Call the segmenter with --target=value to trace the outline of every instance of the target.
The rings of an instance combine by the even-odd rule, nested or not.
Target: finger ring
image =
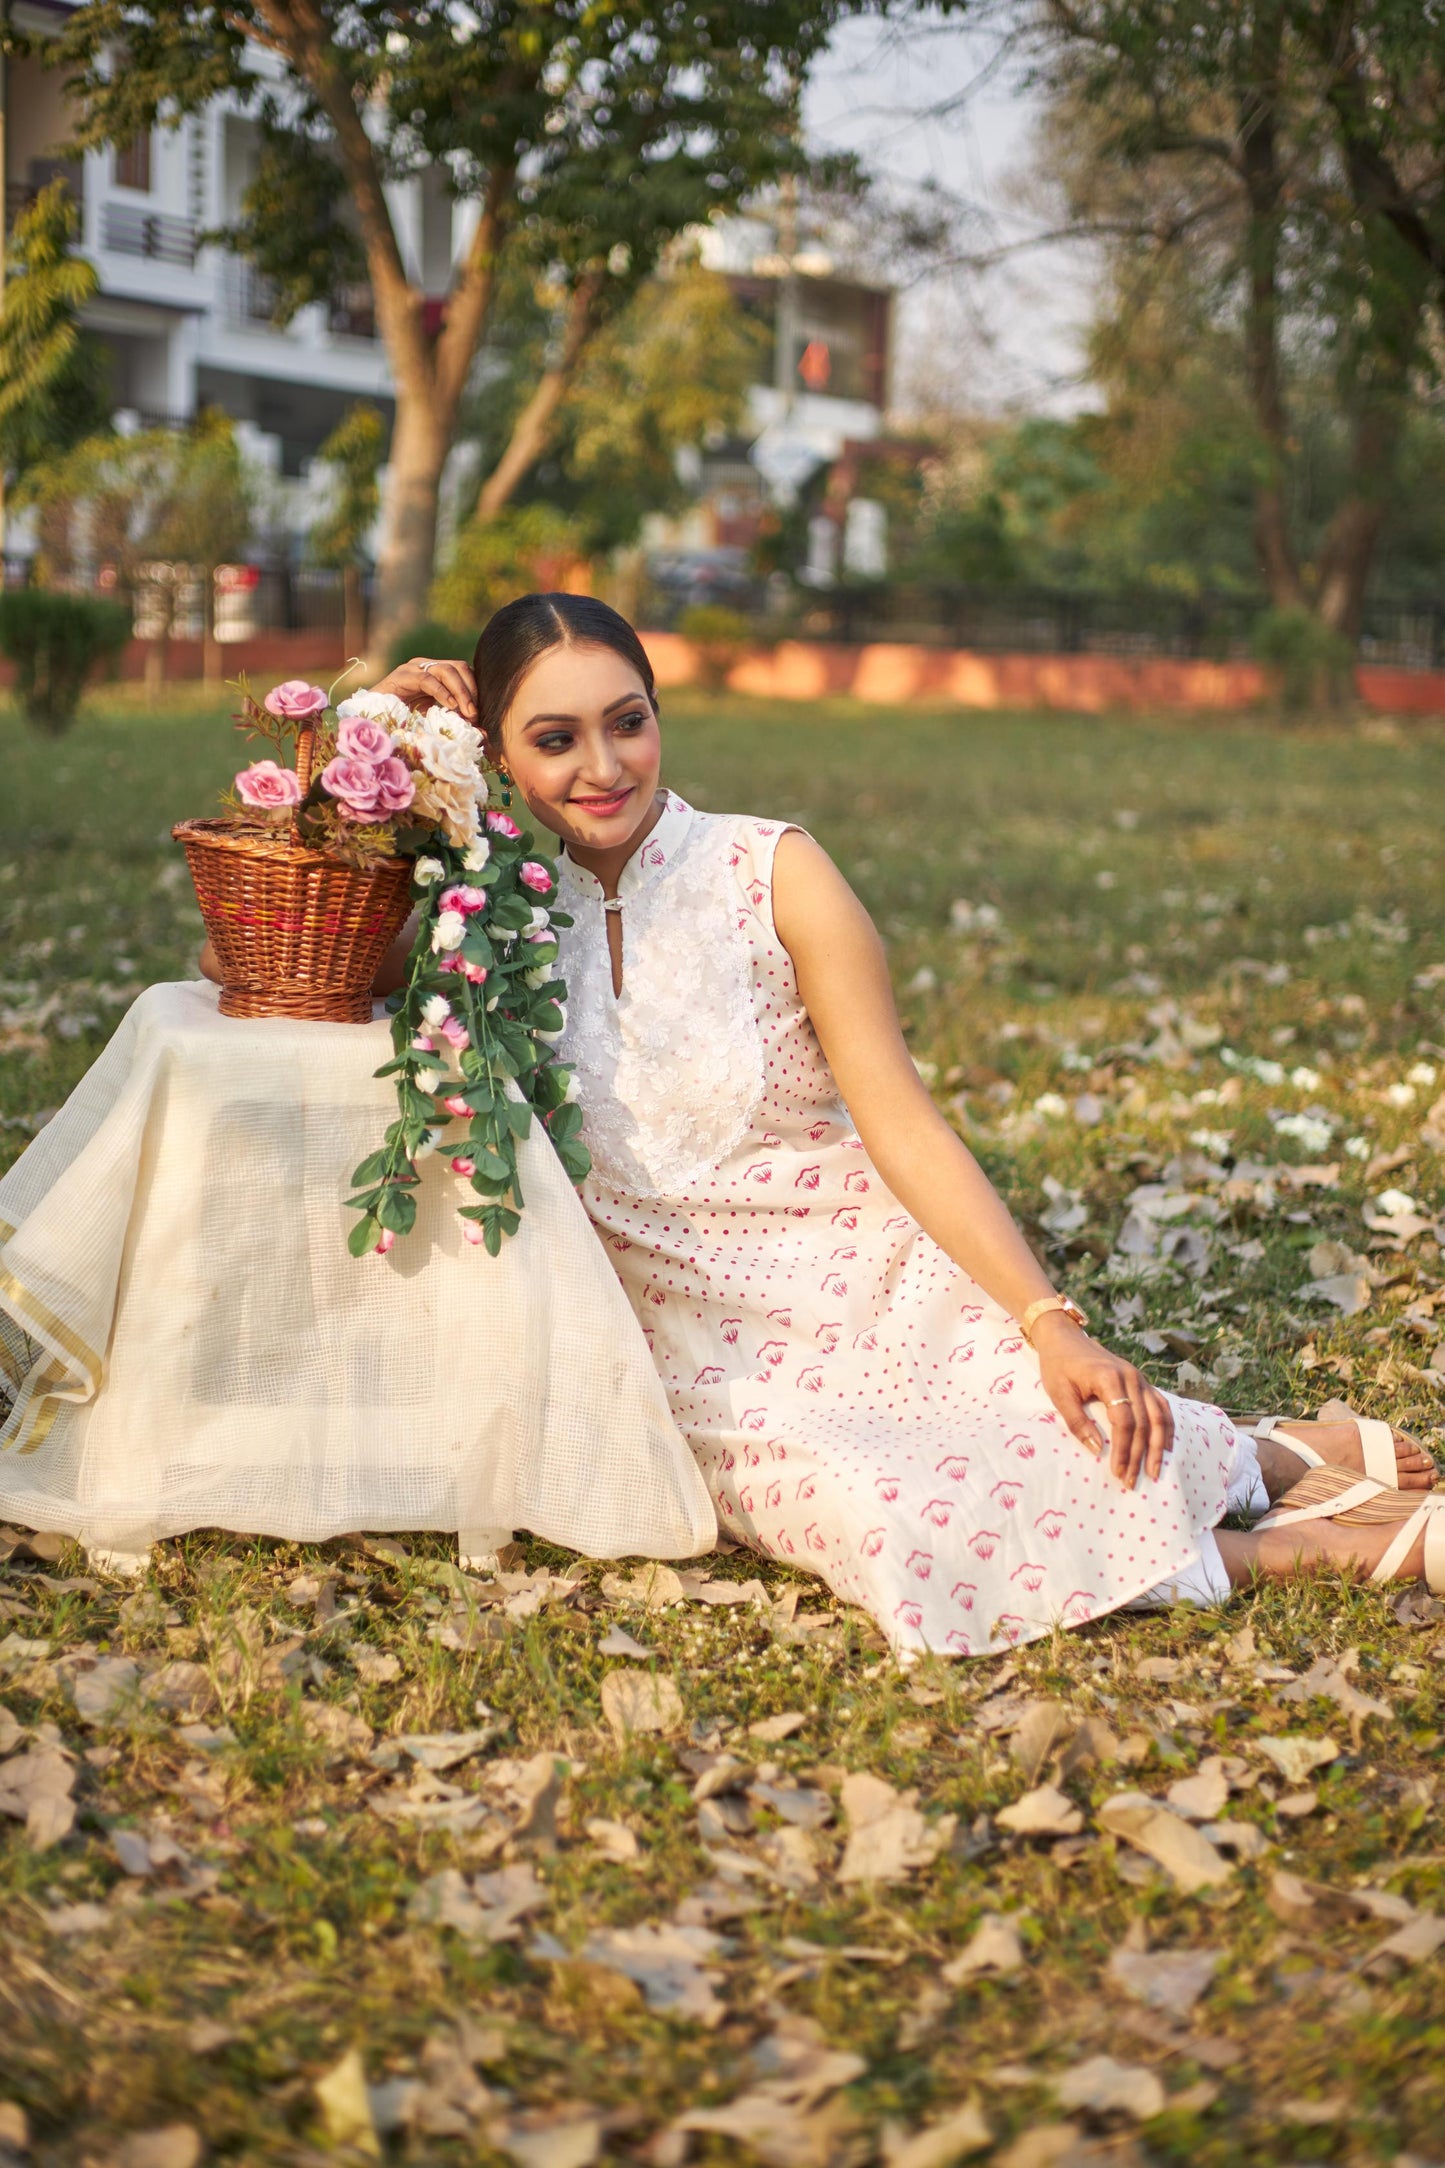
[[[424,661],[418,660],[417,666],[421,674],[429,674],[433,667],[433,662],[429,660]]]
[[[1110,1407],[1129,1404],[1129,1396],[1125,1395],[1105,1401],[1106,1406]]]

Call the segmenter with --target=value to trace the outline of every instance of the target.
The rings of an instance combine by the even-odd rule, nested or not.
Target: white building
[[[188,419],[204,404],[219,406],[236,420],[251,450],[280,477],[299,477],[351,401],[365,397],[390,412],[390,374],[365,285],[303,310],[284,330],[274,325],[267,283],[244,261],[200,237],[235,220],[260,149],[258,124],[225,98],[171,130],[162,127],[123,149],[107,149],[68,163],[61,156],[70,126],[61,75],[31,57],[8,65],[4,192],[7,221],[58,171],[67,176],[83,210],[80,252],[96,267],[101,287],[84,320],[110,350],[114,406],[146,423]],[[429,177],[399,183],[389,192],[399,239],[425,292],[445,295],[453,254],[471,214]],[[37,40],[53,33],[69,8],[60,0],[15,0],[14,26]]]

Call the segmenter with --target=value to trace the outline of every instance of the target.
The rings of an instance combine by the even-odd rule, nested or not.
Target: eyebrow
[[[539,714],[528,717],[522,728],[530,728],[540,724],[577,724],[583,719],[573,714]],[[646,699],[646,693],[639,689],[615,700],[602,710],[603,715],[608,716],[621,707]]]

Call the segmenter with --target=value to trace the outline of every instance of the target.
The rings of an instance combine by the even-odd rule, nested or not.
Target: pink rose
[[[235,782],[238,793],[244,803],[260,809],[271,810],[299,804],[302,796],[298,777],[293,771],[280,767],[274,760],[266,759],[257,762],[237,774]]]
[[[514,839],[519,837],[521,832],[515,821],[505,812],[493,810],[486,814],[486,825],[492,832]]]
[[[383,1229],[375,1246],[375,1254],[384,1256],[389,1253],[394,1245],[396,1238],[394,1230],[387,1228]]]
[[[483,1229],[475,1220],[465,1219],[460,1222],[463,1239],[472,1246],[480,1246],[485,1240]]]
[[[388,732],[376,721],[362,717],[351,717],[342,722],[338,731],[338,750],[343,757],[377,763],[387,761],[394,752],[393,742]]]
[[[442,1099],[440,1103],[447,1113],[457,1118],[470,1116],[473,1111],[467,1101],[458,1094],[453,1094]]]
[[[457,1017],[450,1017],[439,1027],[441,1035],[456,1052],[470,1045],[470,1035],[465,1025]]]
[[[437,968],[442,972],[461,975],[474,985],[481,985],[486,982],[488,974],[485,968],[473,962],[464,959],[458,954],[454,953],[440,962]]]
[[[377,805],[383,812],[392,813],[404,810],[411,805],[415,796],[415,784],[411,773],[401,759],[390,757],[379,762],[375,767]]]
[[[456,1156],[449,1163],[452,1172],[461,1177],[470,1177],[475,1171],[475,1162],[470,1158],[463,1156]]]
[[[327,695],[321,688],[298,678],[284,681],[267,694],[263,703],[267,711],[279,719],[293,721],[305,721],[321,713],[327,707]]]
[[[379,771],[370,762],[338,755],[327,764],[320,776],[321,786],[349,812],[358,816],[370,816],[377,811],[379,788]]]
[[[549,893],[553,885],[552,877],[545,866],[535,861],[524,861],[519,870],[519,879],[530,889],[539,894]]]
[[[485,890],[469,885],[455,885],[444,891],[440,899],[440,908],[453,910],[466,914],[471,914],[485,909],[487,898]]]

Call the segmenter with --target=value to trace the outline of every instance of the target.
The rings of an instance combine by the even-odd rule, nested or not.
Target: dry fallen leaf
[[[805,1726],[807,1719],[805,1713],[793,1711],[783,1713],[759,1720],[748,1726],[748,1736],[763,1743],[779,1743],[791,1737]]]
[[[524,2168],[587,2168],[598,2157],[603,2141],[603,2119],[601,2111],[581,2103],[562,2103],[545,2109],[525,2110],[502,2121],[492,2121],[487,2128],[488,2143]]]
[[[726,2013],[702,1967],[724,1948],[721,1938],[708,1928],[665,1922],[598,1931],[589,1937],[580,1954],[584,1961],[620,1973],[641,1988],[650,2009],[710,2026],[718,2025]]]
[[[611,1862],[619,1864],[633,1864],[641,1855],[638,1840],[633,1830],[621,1822],[601,1817],[593,1817],[585,1825],[586,1834],[602,1855]]]
[[[363,2063],[359,2050],[352,2048],[314,2084],[326,2136],[338,2145],[346,2145],[367,2158],[380,2159],[381,2151],[370,2104]]]
[[[667,1676],[653,1676],[635,1671],[612,1670],[603,1680],[601,1692],[602,1713],[620,1741],[635,1733],[668,1733],[680,1729],[686,1719],[682,1700],[675,1683]]]
[[[900,1793],[880,1779],[861,1771],[845,1777],[841,1790],[842,1807],[849,1826],[846,1848],[837,1873],[843,1883],[902,1880],[912,1869],[928,1865],[952,1838],[957,1818],[948,1814],[929,1824],[917,1808],[912,1793]]]
[[[1040,1698],[1025,1703],[1014,1726],[1011,1751],[1026,1783],[1032,1785],[1052,1757],[1066,1747],[1078,1728],[1079,1720],[1062,1702]]]
[[[960,1953],[942,1968],[941,1978],[950,1985],[956,1986],[981,1973],[1009,1974],[1024,1964],[1024,1952],[1016,1921],[1009,1916],[990,1913],[983,1917],[970,1940]]]
[[[190,2125],[176,2124],[148,2131],[133,2133],[122,2140],[108,2159],[107,2168],[196,2168],[203,2157],[204,2147],[199,2133]]]
[[[1194,1827],[1141,1793],[1121,1793],[1106,1801],[1098,1813],[1099,1826],[1157,1861],[1186,1894],[1229,1880],[1234,1869]]]
[[[338,1704],[303,1700],[301,1707],[302,1722],[307,1733],[324,1746],[328,1762],[346,1759],[361,1759],[371,1750],[375,1736],[371,1726],[357,1713]]]
[[[77,1714],[84,1723],[95,1725],[103,1724],[118,1710],[137,1699],[140,1680],[140,1666],[134,1659],[119,1657],[103,1657],[87,1671],[75,1674],[70,1685]]]
[[[1287,1782],[1296,1785],[1303,1784],[1316,1769],[1328,1765],[1338,1758],[1341,1749],[1333,1740],[1307,1737],[1300,1735],[1259,1737],[1250,1742],[1256,1750],[1268,1758]]]
[[[1106,2054],[1094,2056],[1054,2080],[1055,2094],[1062,2106],[1099,2116],[1123,2114],[1137,2120],[1147,2120],[1161,2113],[1166,2103],[1165,2087],[1154,2072],[1142,2066],[1122,2064]]]
[[[1150,1952],[1116,1949],[1109,1960],[1109,1975],[1129,1994],[1152,2008],[1181,2019],[1186,2018],[1210,1986],[1222,1960],[1220,1953],[1201,1950],[1173,1950]]]
[[[498,1725],[490,1724],[481,1729],[433,1734],[400,1734],[392,1742],[404,1754],[423,1768],[438,1772],[445,1771],[478,1754],[497,1737]]]
[[[1168,1787],[1165,1797],[1170,1807],[1192,1821],[1209,1822],[1216,1820],[1229,1800],[1230,1786],[1220,1756],[1211,1756],[1206,1759],[1192,1776],[1178,1780]]]
[[[457,1868],[440,1870],[418,1888],[408,1906],[408,1916],[419,1923],[450,1927],[466,1939],[494,1943],[515,1938],[522,1919],[547,1904],[549,1894],[529,1863],[515,1863],[492,1873],[477,1874],[470,1884]]]
[[[1065,1794],[1052,1784],[1046,1784],[1026,1793],[994,1816],[997,1824],[1021,1836],[1058,1837],[1076,1835],[1084,1826],[1084,1815]]]
[[[621,1627],[614,1623],[598,1644],[599,1653],[606,1656],[617,1656],[637,1660],[652,1660],[658,1652],[643,1645]]]
[[[1381,1960],[1397,1960],[1407,1966],[1423,1962],[1434,1956],[1445,1944],[1445,1918],[1431,1911],[1423,1909],[1373,1950],[1365,1961],[1367,1967],[1372,1968]]]
[[[753,2060],[760,2082],[722,2107],[689,2111],[672,2126],[673,2132],[710,2132],[736,2140],[752,2149],[767,2168],[827,2168],[848,2126],[831,2097],[862,2074],[867,2066],[859,2056],[830,2048],[808,2019],[789,2019],[754,2051]]]
[[[952,2162],[982,2150],[992,2144],[992,2133],[977,2104],[968,2103],[934,2125],[918,2131],[885,2151],[886,2168],[948,2168]]]

